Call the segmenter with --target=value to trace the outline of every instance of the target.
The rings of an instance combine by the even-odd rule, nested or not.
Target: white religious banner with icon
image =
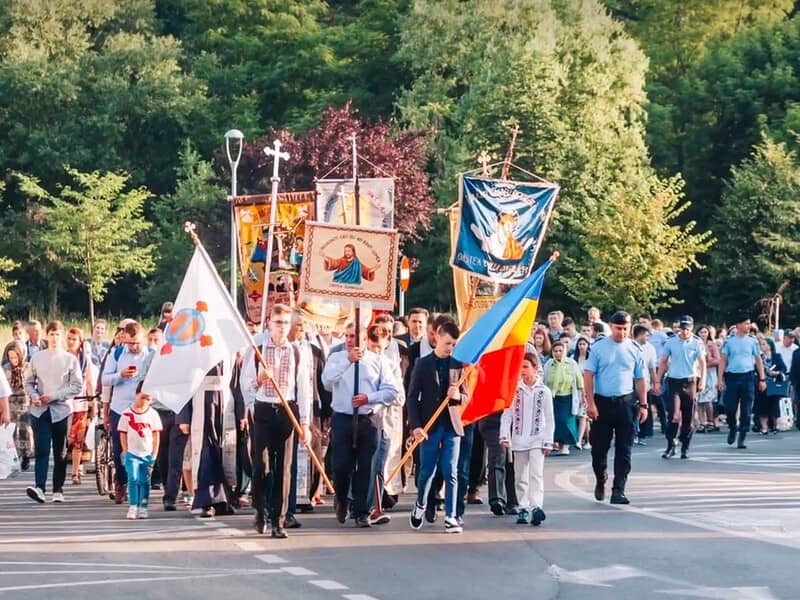
[[[374,308],[392,308],[394,303],[398,254],[398,232],[394,230],[363,227],[334,225],[308,221],[306,225],[306,249],[300,275],[300,296],[303,300],[317,298],[372,302]]]
[[[153,359],[145,378],[142,390],[152,395],[170,409],[177,413],[192,399],[209,370],[222,361],[229,361],[236,352],[252,345],[252,338],[205,250],[198,242],[174,305],[172,317],[164,331],[164,343]]]
[[[359,225],[368,227],[388,229],[394,226],[394,178],[359,178]],[[354,225],[355,207],[355,180],[323,179],[316,182],[317,198],[317,219],[321,222],[348,225]]]

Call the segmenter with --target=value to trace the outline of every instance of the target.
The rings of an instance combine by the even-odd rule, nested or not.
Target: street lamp
[[[244,139],[244,135],[239,129],[231,129],[224,134],[226,148],[226,152],[231,171],[231,199],[230,203],[231,219],[231,237],[230,260],[231,265],[230,282],[230,292],[234,305],[237,306],[238,249],[238,233],[236,227],[233,197],[237,196],[237,171],[243,148]],[[234,146],[238,146],[238,150],[234,159],[231,149],[232,141]]]

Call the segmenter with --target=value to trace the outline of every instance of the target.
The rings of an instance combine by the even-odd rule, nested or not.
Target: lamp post
[[[237,194],[237,171],[243,148],[244,136],[240,130],[236,129],[231,129],[224,134],[226,148],[226,152],[231,171],[231,195],[230,204],[231,226],[231,236],[230,259],[231,268],[230,279],[230,292],[234,305],[238,307],[237,296],[238,256],[238,233],[236,228],[234,204],[233,199]],[[239,147],[234,158],[231,149],[232,144]]]

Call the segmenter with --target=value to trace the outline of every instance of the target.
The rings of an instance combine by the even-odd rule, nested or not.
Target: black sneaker
[[[284,539],[288,538],[288,534],[286,532],[284,528],[278,527],[273,527],[271,533],[272,538],[280,539]]]
[[[174,511],[176,511],[176,506],[174,501],[170,500],[164,500],[164,510],[169,512]]]
[[[256,532],[260,534],[264,534],[266,530],[266,524],[263,516],[256,515],[253,525]]]
[[[610,499],[610,504],[618,504],[625,505],[630,504],[629,499],[625,496],[624,492],[612,492],[612,495]]]
[[[362,515],[355,518],[355,528],[367,528],[371,527],[368,517],[366,515]]]
[[[340,524],[344,524],[346,522],[347,518],[348,507],[346,502],[337,502],[336,507],[336,516],[337,520]]]
[[[30,463],[30,458],[26,456],[21,459],[20,463],[21,469],[22,471],[26,471],[29,469]]]
[[[732,445],[736,439],[736,429],[730,429],[727,436],[727,443],[728,445]]]
[[[423,518],[425,514],[425,507],[420,506],[419,504],[415,503],[414,507],[410,515],[409,521],[412,528],[418,530],[422,528],[423,522]]]
[[[497,516],[505,516],[505,505],[501,502],[498,501],[491,503],[490,508],[492,513]]]
[[[681,459],[685,459],[684,460],[689,458],[688,454],[688,450],[686,450],[682,449],[680,456]]]
[[[36,487],[29,487],[25,490],[28,497],[37,502],[43,504],[47,501],[44,492],[40,488]]]
[[[531,525],[535,526],[539,526],[542,522],[546,520],[546,516],[543,510],[539,507],[532,510],[531,517]]]
[[[676,451],[674,441],[668,440],[668,445],[662,456],[663,459],[670,459],[674,456]]]
[[[437,519],[436,503],[429,503],[426,507],[424,516],[426,521],[429,523],[435,523]]]
[[[290,514],[285,517],[285,523],[284,525],[286,529],[296,529],[302,527],[302,524],[298,521],[294,515]]]

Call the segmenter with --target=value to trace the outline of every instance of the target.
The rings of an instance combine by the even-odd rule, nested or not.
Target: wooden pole
[[[402,458],[385,480],[383,488],[387,487],[403,466],[411,457],[414,451],[422,442],[415,439]],[[423,432],[427,433],[448,405],[450,400],[450,397],[445,397],[423,428]],[[464,369],[464,371],[456,384],[457,387],[460,387],[466,379],[470,372],[474,367],[471,365]]]
[[[319,470],[321,476],[330,489],[334,491],[334,486],[326,474],[324,467],[319,459],[313,451],[311,447],[311,440],[306,438],[305,433],[280,389],[276,381],[272,375],[268,370],[268,366],[259,348],[254,344],[252,348],[258,360],[262,367],[268,375],[270,383],[272,384],[281,403],[283,408],[288,416],[294,430],[305,447],[316,468]]]
[[[358,174],[356,135],[352,135],[352,154],[353,168],[354,190],[354,223],[356,226],[360,225],[360,194]],[[358,442],[358,426],[359,408],[354,407],[352,421],[352,449],[357,448]],[[360,329],[360,302],[356,301],[354,313],[355,317],[355,336],[357,348],[361,346]],[[359,361],[354,362],[354,396],[359,393]]]

